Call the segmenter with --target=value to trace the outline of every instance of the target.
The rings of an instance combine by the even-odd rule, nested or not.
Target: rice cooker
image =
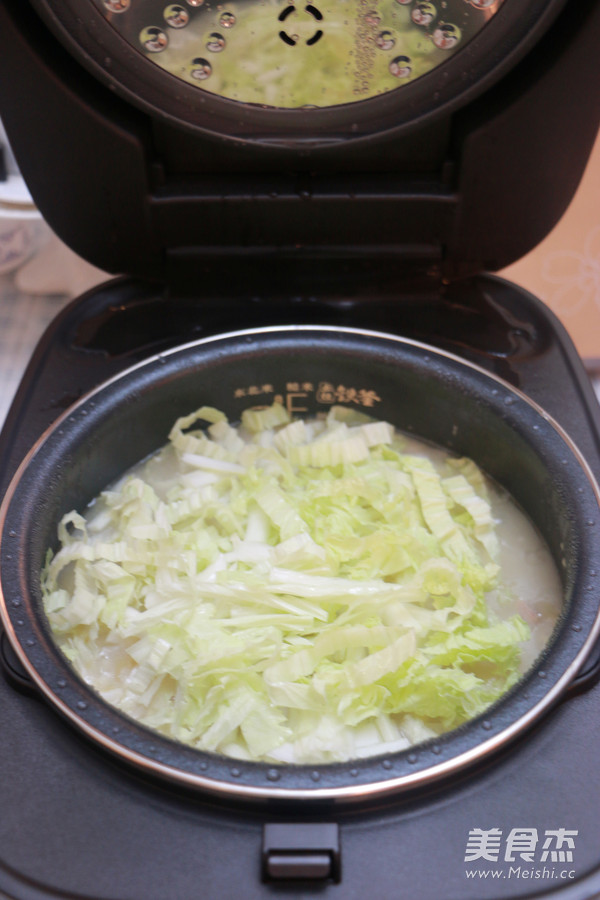
[[[314,4],[283,0],[27,0],[6,0],[0,8],[0,113],[27,184],[48,224],[79,254],[118,277],[76,299],[56,317],[34,353],[0,436],[1,726],[0,894],[8,898],[94,898],[100,900],[297,896],[450,898],[599,897],[597,739],[600,735],[600,488],[600,414],[589,380],[567,333],[540,300],[492,274],[532,249],[562,216],[582,175],[600,123],[600,87],[594,59],[600,34],[600,7],[592,0],[318,0]],[[295,415],[320,413],[337,404],[370,413],[473,459],[514,496],[544,537],[561,574],[563,610],[546,651],[507,695],[465,726],[406,750],[340,763],[309,765],[266,764],[230,759],[173,742],[113,709],[77,676],[55,644],[41,606],[40,569],[62,513],[86,503],[126,468],[164,443],[172,419],[207,401],[237,418],[245,407],[267,405],[276,397]]]

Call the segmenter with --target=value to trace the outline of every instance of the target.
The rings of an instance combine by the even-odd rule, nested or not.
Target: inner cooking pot
[[[128,369],[81,399],[52,425],[21,464],[1,508],[1,612],[5,630],[28,675],[51,704],[98,745],[148,773],[220,796],[247,799],[333,799],[353,801],[419,787],[473,765],[520,735],[563,696],[587,658],[600,630],[599,490],[581,454],[556,422],[521,392],[474,365],[423,344],[383,334],[343,328],[292,326],[230,333],[188,344]],[[165,444],[174,420],[205,404],[222,409],[233,423],[249,405],[269,405],[277,395],[285,396],[293,413],[315,415],[340,402],[392,423],[397,428],[471,458],[514,497],[544,537],[559,571],[563,588],[563,609],[548,647],[518,685],[480,716],[450,733],[402,752],[348,762],[306,766],[243,762],[203,752],[158,735],[105,703],[75,673],[55,643],[43,610],[40,575],[48,547],[57,548],[57,523],[71,508],[81,509],[128,468]]]

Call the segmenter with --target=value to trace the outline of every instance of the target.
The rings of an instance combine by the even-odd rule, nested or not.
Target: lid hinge
[[[363,177],[360,191],[349,177],[263,177],[255,181],[215,176],[209,180],[169,180],[154,192],[151,202],[152,222],[167,252],[168,276],[183,282],[182,275],[201,273],[205,261],[220,257],[228,270],[232,260],[242,263],[252,258],[264,260],[288,259],[292,262],[303,259],[310,265],[311,261],[366,259],[395,261],[406,271],[428,271],[432,263],[440,263],[454,222],[457,198],[451,188],[440,184],[437,178],[414,180],[386,177]]]
[[[375,248],[353,247],[212,248],[210,252],[198,247],[181,247],[167,251],[165,258],[165,279],[170,296],[241,297],[267,297],[284,301],[291,297],[314,296],[333,301],[360,297],[376,299],[386,292],[420,294],[438,291],[442,282],[443,251],[441,246],[415,244],[406,246],[388,245]]]

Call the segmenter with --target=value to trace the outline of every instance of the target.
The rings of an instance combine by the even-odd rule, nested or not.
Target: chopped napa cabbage
[[[46,613],[62,650],[85,680],[112,704],[164,734],[205,750],[241,758],[300,763],[339,760],[402,748],[461,724],[501,696],[518,679],[520,646],[528,637],[527,625],[516,615],[501,621],[487,612],[486,591],[505,596],[496,559],[498,546],[485,478],[470,460],[431,461],[426,452],[403,453],[403,440],[387,422],[374,422],[349,409],[334,406],[324,420],[291,421],[284,407],[245,410],[240,427],[231,426],[222,412],[206,406],[174,423],[168,446],[104,492],[85,513],[69,512],[58,526],[60,550],[48,556],[42,577]]]

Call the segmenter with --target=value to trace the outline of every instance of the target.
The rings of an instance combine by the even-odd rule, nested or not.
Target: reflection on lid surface
[[[198,88],[235,101],[277,108],[328,107],[362,100],[402,87],[439,66],[477,34],[506,0],[317,0],[313,3],[302,0],[232,0],[224,3],[213,0],[187,0],[170,4],[162,0],[92,0],[112,25],[137,50],[164,70]],[[219,55],[198,78],[198,53],[204,51]]]

